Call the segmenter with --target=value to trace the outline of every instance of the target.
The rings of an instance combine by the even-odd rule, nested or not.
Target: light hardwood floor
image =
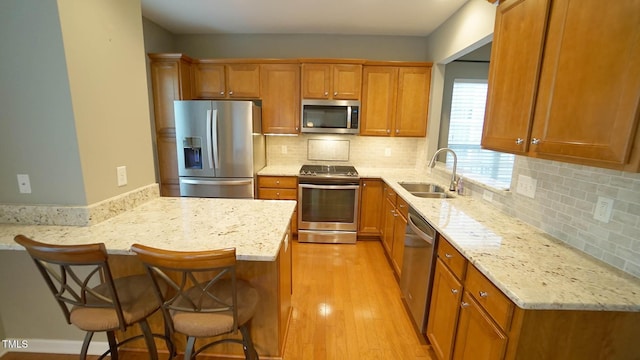
[[[327,360],[388,359],[401,360],[409,359],[436,360],[430,347],[420,340],[414,329],[401,301],[399,288],[379,241],[358,241],[356,245],[340,244],[318,244],[298,243],[293,241],[293,284],[294,290],[292,302],[294,308],[287,338],[284,360]],[[77,359],[77,355],[56,355],[11,353],[3,356],[0,360],[58,360]],[[142,360],[148,358],[143,354],[125,353],[122,360]]]

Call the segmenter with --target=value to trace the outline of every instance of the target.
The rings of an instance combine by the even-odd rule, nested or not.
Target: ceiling
[[[361,35],[422,36],[427,36],[469,0],[402,0],[398,1],[380,0],[182,0],[141,0],[143,16],[174,34],[328,34]]]

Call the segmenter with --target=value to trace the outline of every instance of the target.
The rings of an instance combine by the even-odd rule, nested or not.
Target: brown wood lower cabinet
[[[460,312],[454,350],[454,359],[472,359],[476,360],[489,359],[502,359],[505,353],[507,342],[507,337],[503,331],[495,324],[491,318],[473,298],[468,291],[465,291],[460,306]]]
[[[297,200],[297,176],[258,176],[258,199],[273,200]],[[293,212],[290,229],[292,234],[297,235],[298,228],[297,225],[297,209]]]
[[[439,237],[439,246],[426,334],[438,359],[475,360],[524,360],[555,359],[559,360],[586,359],[640,359],[640,344],[637,333],[640,325],[640,313],[632,312],[522,309],[518,307],[473,265],[468,263],[446,239]]]
[[[381,233],[381,217],[382,215],[383,187],[381,179],[360,179],[360,209],[358,225],[358,236],[369,237],[379,237]]]
[[[387,256],[391,262],[394,271],[398,279],[400,278],[404,253],[404,244],[405,228],[407,224],[408,205],[406,201],[400,197],[389,187],[385,184],[383,187],[384,207],[383,205],[382,228],[382,242]]]
[[[445,266],[441,259],[437,259],[433,283],[433,294],[431,300],[431,307],[430,316],[427,329],[427,336],[432,346],[439,359],[450,359],[455,337],[456,328],[458,323],[459,309],[462,296],[462,282]]]

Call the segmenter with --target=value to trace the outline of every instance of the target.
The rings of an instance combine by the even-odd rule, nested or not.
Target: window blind
[[[453,86],[448,142],[448,146],[457,153],[458,163],[457,173],[464,177],[468,177],[494,187],[509,189],[513,170],[514,155],[481,149],[481,141],[487,93],[487,80],[473,80],[455,79]],[[452,169],[453,161],[451,155],[447,155],[447,167]]]

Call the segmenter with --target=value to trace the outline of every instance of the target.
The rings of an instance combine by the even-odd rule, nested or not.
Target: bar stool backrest
[[[115,310],[119,321],[119,329],[125,331],[126,325],[123,314],[107,259],[108,255],[103,243],[76,245],[59,245],[45,244],[28,238],[22,235],[17,235],[14,240],[24,247],[32,258],[65,315],[67,323],[71,324],[70,316],[72,307],[107,308]],[[103,282],[108,290],[98,293],[92,289]]]
[[[235,248],[221,249],[208,251],[188,252],[171,251],[153,248],[138,244],[134,244],[131,249],[138,255],[152,279],[156,288],[158,297],[162,299],[161,308],[170,327],[171,331],[174,331],[171,313],[179,312],[208,313],[227,312],[233,315],[233,332],[238,331],[238,324],[236,282],[236,253]],[[231,299],[221,297],[217,290],[222,283],[229,284],[231,285]],[[168,284],[169,290],[164,295],[158,290],[162,288],[163,283]]]

